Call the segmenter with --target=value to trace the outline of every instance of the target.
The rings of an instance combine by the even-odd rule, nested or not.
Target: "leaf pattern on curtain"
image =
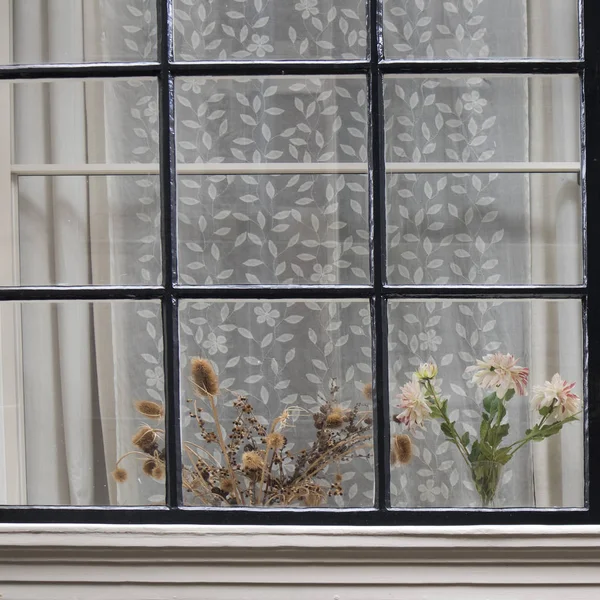
[[[236,60],[311,59],[357,59],[365,57],[367,44],[366,31],[366,8],[364,0],[291,0],[284,2],[277,0],[208,0],[200,2],[196,0],[175,0],[175,57],[180,60]]]
[[[386,58],[403,59],[425,58],[480,59],[499,57],[527,57],[527,6],[525,0],[505,0],[498,2],[491,0],[383,0],[383,23]]]
[[[180,281],[190,285],[242,283],[368,283],[367,177],[359,175],[180,176],[179,182]],[[226,387],[251,395],[267,420],[292,400],[314,412],[318,389],[333,375],[344,384],[348,403],[360,401],[359,385],[370,378],[370,313],[368,305],[334,303],[188,302],[181,309],[183,415],[190,390],[185,367],[191,356],[204,355],[213,360]],[[312,78],[185,79],[178,82],[178,160],[185,162],[367,162],[365,81],[360,78]],[[388,275],[396,283],[528,281],[530,275],[522,254],[527,245],[527,179],[521,176],[469,175],[388,176]],[[509,82],[503,93],[480,78],[461,78],[449,82],[433,78],[388,81],[386,100],[388,158],[393,161],[521,160],[526,158],[526,85]],[[452,395],[462,422],[471,428],[478,399],[461,376],[472,359],[494,349],[513,352],[528,362],[528,303],[393,303],[389,305],[391,405],[403,381],[418,362],[433,357],[444,369],[443,392]],[[253,14],[229,17],[220,3],[180,0],[177,7],[177,46],[182,58],[364,57],[361,41],[361,6],[351,8],[359,18],[351,20],[339,7],[330,27],[343,32],[332,49],[318,45],[304,32],[315,24],[297,6],[328,11],[315,1],[295,4],[297,23],[286,16],[297,37],[275,44],[269,31],[275,20],[255,26],[270,3],[238,3]],[[412,465],[392,473],[392,501],[395,506],[466,506],[475,499],[462,465],[434,426],[416,439],[417,455]],[[531,504],[530,455],[525,452],[506,471],[500,493],[509,504]],[[373,468],[367,459],[348,465],[345,505],[364,506],[372,503]],[[148,337],[139,357],[147,363],[147,386],[134,392],[152,396],[162,362],[162,350],[151,337],[161,315],[139,314]],[[156,136],[156,114],[143,88],[122,101],[136,106],[129,137],[136,128],[149,133],[138,135],[136,149]],[[412,45],[402,56],[427,56],[427,45],[447,39],[445,31],[424,22],[414,27],[430,28],[431,36],[403,33]],[[481,16],[479,48],[492,44],[491,3],[474,2]],[[522,27],[509,42],[518,56],[523,38],[522,2],[510,2],[511,15]],[[512,421],[525,428],[524,406],[514,403]],[[195,432],[184,417],[184,439],[194,439]],[[405,9],[421,5],[418,0],[396,4]],[[502,114],[501,105],[509,97],[513,109]],[[139,261],[152,280],[158,273]],[[138,260],[151,254],[140,245]],[[126,3],[142,11],[143,1]],[[285,321],[290,316],[302,317],[298,324]],[[350,27],[357,31],[350,44]],[[136,31],[127,37],[136,43]],[[193,32],[204,32],[198,41]]]

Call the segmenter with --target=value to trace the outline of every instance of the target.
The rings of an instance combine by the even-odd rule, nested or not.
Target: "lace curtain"
[[[182,175],[178,178],[179,281],[185,285],[369,283],[367,86],[364,77],[182,78],[176,85],[178,163],[320,165],[318,172]],[[227,424],[235,393],[251,398],[263,423],[292,405],[303,409],[292,433],[299,446],[310,438],[312,418],[335,378],[345,407],[365,401],[361,390],[371,379],[371,316],[368,302],[310,302],[184,301],[180,307],[183,439],[198,443],[199,432],[189,416],[189,358],[202,355],[212,360],[227,394],[220,409]],[[110,477],[116,458],[131,449],[131,436],[139,425],[131,404],[141,397],[163,401],[161,312],[157,304],[115,303],[85,308],[85,326],[73,351],[59,343],[60,329],[46,333],[49,347],[71,353],[83,348],[89,373],[74,386],[99,391],[84,399],[86,430],[63,407],[72,373],[63,373],[50,409],[31,403],[26,408],[28,502],[161,503],[163,485],[135,475],[117,489]],[[574,252],[567,267],[557,253],[553,268],[540,264],[535,216],[549,200],[578,197],[577,183],[567,176],[508,174],[387,174],[388,279],[397,284],[455,283],[522,284],[577,278],[582,269]],[[574,135],[559,128],[579,106],[575,80],[575,105],[561,82],[547,82],[543,116],[533,102],[545,88],[522,77],[389,77],[385,81],[387,159],[391,162],[492,162],[578,159],[578,149],[547,145],[541,150],[536,137],[552,129],[555,140]],[[464,369],[484,354],[497,350],[518,355],[539,383],[559,369],[565,377],[582,382],[577,303],[408,301],[396,300],[389,303],[390,402],[392,414],[400,386],[420,362],[433,359],[441,366],[443,392],[449,396],[454,418],[472,432],[481,400],[464,377]],[[175,3],[176,54],[179,59],[364,58],[366,51],[365,7],[356,0],[241,1],[179,0]],[[537,30],[547,31],[572,14],[560,12],[566,3],[477,0],[458,2],[404,0],[384,3],[386,54],[391,58],[564,56],[576,40],[559,49],[536,43]],[[76,200],[89,208],[76,219],[90,231],[86,251],[92,265],[84,283],[157,283],[161,281],[158,189],[156,176],[109,177],[85,182]],[[120,81],[76,86],[79,101],[87,110],[77,125],[83,133],[80,162],[158,162],[157,91],[153,81]],[[94,8],[73,0],[82,33],[79,49],[65,43],[60,60],[151,59],[155,50],[155,0],[103,1]],[[435,424],[415,434],[413,463],[391,471],[393,506],[441,507],[474,505],[476,499],[466,468]],[[570,469],[557,439],[551,457],[524,448],[505,471],[499,493],[505,506],[582,504],[583,474],[579,467]],[[366,454],[342,466],[345,495],[329,501],[344,506],[370,506],[373,499],[373,460]],[[26,63],[38,60],[28,43],[48,33],[47,14],[33,10],[14,13],[17,48]],[[58,235],[50,220],[35,220],[25,204],[20,208],[23,232],[44,233],[47,246],[35,251],[55,253]],[[24,315],[23,343],[26,366],[40,360],[37,325]],[[35,436],[37,410],[60,410],[64,418],[53,421],[50,441]],[[510,404],[511,438],[528,428],[529,410],[523,401]],[[48,446],[56,453],[57,472],[33,474]],[[72,468],[67,468],[70,438],[84,450]],[[576,247],[577,240],[558,240],[554,229],[544,244]],[[86,473],[86,493],[63,493]],[[555,351],[558,332],[569,342],[569,350]],[[40,384],[32,382],[26,398],[40,397]],[[583,446],[580,434],[570,433],[570,442]],[[39,188],[22,196],[40,199]],[[56,358],[51,360],[47,372],[56,373]],[[582,492],[552,492],[557,486]],[[36,162],[57,160],[43,155]]]

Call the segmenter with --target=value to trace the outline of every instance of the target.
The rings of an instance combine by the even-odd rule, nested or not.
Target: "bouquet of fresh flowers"
[[[539,442],[560,432],[565,424],[577,420],[581,410],[581,400],[573,391],[575,384],[564,381],[558,373],[542,385],[534,386],[531,404],[536,423],[526,431],[523,438],[509,444],[503,442],[509,434],[510,425],[507,419],[507,405],[515,395],[526,396],[529,370],[519,365],[517,359],[509,354],[496,353],[487,355],[466,370],[475,385],[488,392],[481,405],[481,419],[478,438],[472,439],[468,432],[459,433],[460,426],[448,416],[448,400],[443,398],[437,383],[438,367],[433,363],[423,363],[413,375],[411,380],[403,386],[399,395],[401,412],[393,419],[411,431],[424,427],[428,419],[440,420],[441,430],[447,440],[454,445],[468,466],[474,484],[484,506],[490,506],[494,500],[500,480],[502,469],[513,457],[518,450],[530,442]]]

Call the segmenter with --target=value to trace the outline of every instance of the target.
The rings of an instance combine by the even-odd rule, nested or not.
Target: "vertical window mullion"
[[[375,508],[384,512],[389,504],[390,477],[389,450],[389,418],[387,349],[386,304],[384,294],[386,259],[385,192],[386,177],[385,172],[385,160],[383,80],[380,64],[383,59],[383,45],[381,4],[379,0],[370,0],[368,24],[370,40],[369,93],[370,136],[371,146],[370,184],[371,236],[372,244],[371,257],[374,292],[372,308],[373,329],[372,327],[374,366],[375,392],[374,396],[375,408],[373,438],[375,461]]]
[[[600,157],[600,41],[591,27],[600,20],[600,7],[595,0],[582,0],[583,36],[582,40],[584,64],[583,92],[582,181],[584,204],[584,274],[586,278],[588,294],[584,306],[587,327],[584,331],[584,372],[586,384],[585,395],[587,400],[585,420],[587,445],[586,464],[587,499],[592,523],[597,523],[600,516],[600,482],[598,478],[600,459],[600,364],[600,270],[594,263],[595,259],[600,256],[600,240],[594,231],[600,221],[600,172],[598,168]]]
[[[175,112],[174,79],[170,70],[173,46],[173,9],[172,0],[157,0],[158,36],[158,53],[161,68],[159,82],[160,185],[162,218],[164,294],[162,299],[165,399],[166,504],[171,508],[176,508],[182,505],[180,434],[179,369],[179,341],[178,304],[175,295],[175,285],[177,273],[176,202],[176,157],[174,133]]]

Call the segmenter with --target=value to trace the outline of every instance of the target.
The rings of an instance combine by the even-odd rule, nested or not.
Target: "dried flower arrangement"
[[[343,495],[342,475],[336,467],[358,456],[368,457],[372,441],[372,391],[370,383],[364,386],[365,410],[358,404],[351,408],[344,408],[338,400],[339,388],[335,380],[331,380],[328,397],[320,396],[320,410],[313,416],[314,438],[303,449],[296,451],[288,441],[288,431],[293,428],[296,415],[309,412],[293,405],[284,410],[266,426],[261,424],[250,401],[238,395],[232,403],[237,412],[228,433],[221,423],[216,397],[229,390],[220,390],[218,378],[211,363],[207,359],[193,358],[191,362],[191,380],[196,397],[188,402],[191,408],[190,415],[197,424],[203,445],[183,441],[184,463],[182,470],[183,487],[191,497],[187,503],[208,506],[322,506],[328,497]],[[148,419],[158,421],[156,426],[144,424],[131,439],[136,450],[127,453],[118,460],[113,476],[118,483],[127,480],[127,471],[119,465],[126,457],[134,457],[142,461],[142,473],[156,480],[165,479],[164,428],[160,426],[164,416],[163,406],[151,401],[135,402],[136,411]]]
[[[515,396],[525,396],[527,392],[529,369],[518,364],[518,360],[513,355],[497,353],[488,355],[465,369],[473,384],[489,393],[483,398],[479,434],[479,438],[473,439],[468,432],[459,433],[456,422],[451,420],[448,411],[448,400],[443,398],[437,384],[438,366],[434,363],[423,363],[401,390],[399,407],[402,411],[393,418],[410,431],[424,427],[427,419],[438,419],[441,423],[441,430],[447,440],[455,446],[469,468],[473,482],[484,506],[489,506],[494,502],[499,485],[502,468],[510,461],[518,450],[530,442],[540,442],[560,432],[565,424],[578,420],[582,407],[581,399],[572,391],[576,384],[564,381],[558,373],[542,385],[534,386],[531,401],[531,408],[537,422],[525,432],[524,437],[508,445],[503,442],[509,434],[510,426],[507,417],[507,404]],[[402,463],[399,439],[407,434],[394,437],[392,448],[392,462]]]

